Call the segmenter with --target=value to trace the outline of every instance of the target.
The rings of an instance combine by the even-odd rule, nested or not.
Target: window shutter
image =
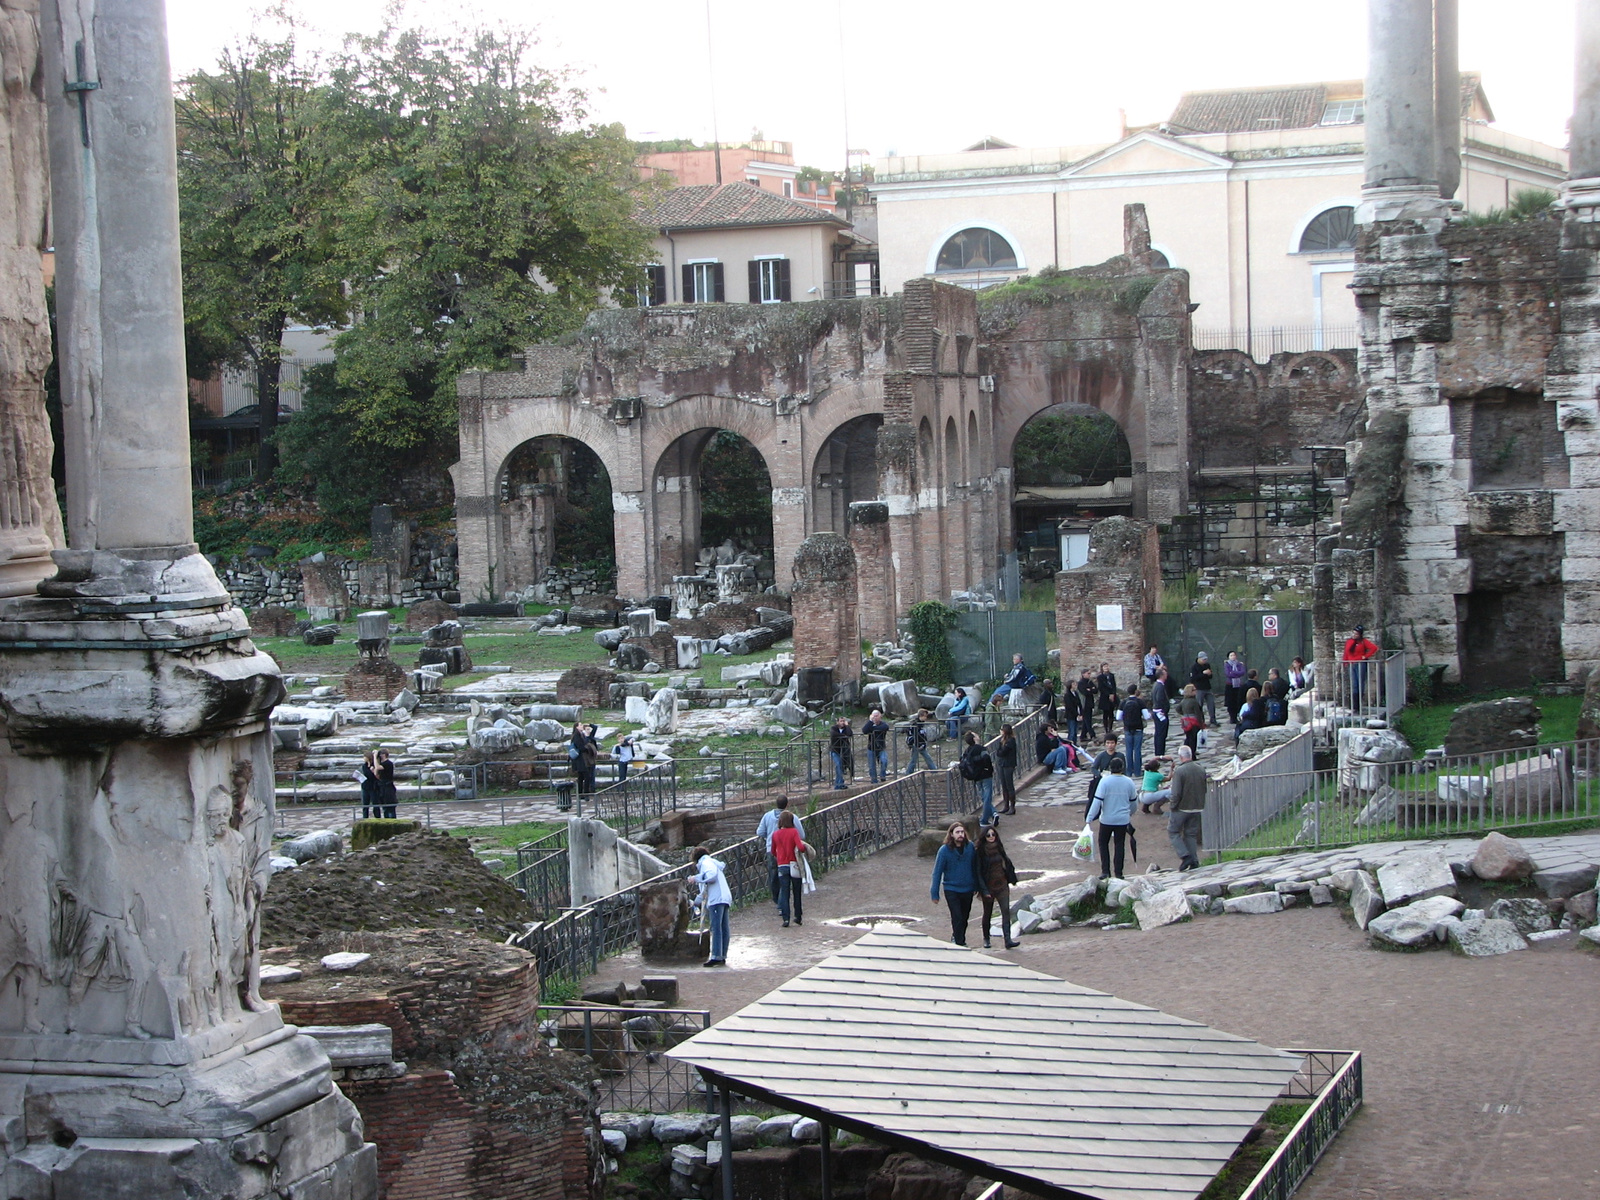
[[[786,259],[776,261],[777,275],[777,299],[786,302],[791,301],[790,261]]]
[[[747,265],[748,271],[749,304],[757,304],[762,301],[761,288],[761,264],[759,260],[750,260]]]
[[[720,263],[713,264],[714,278],[714,301],[720,303],[725,301],[725,277],[724,264]]]
[[[667,304],[667,268],[662,265],[651,265],[650,270],[650,302],[652,307]]]
[[[681,267],[682,277],[682,298],[683,302],[694,303],[697,299],[694,288],[694,270],[692,264],[686,264]]]

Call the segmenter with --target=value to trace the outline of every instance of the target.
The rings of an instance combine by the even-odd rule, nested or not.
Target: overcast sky
[[[711,138],[714,88],[717,131],[725,142],[753,133],[794,142],[799,161],[827,169],[842,166],[845,145],[877,154],[952,151],[990,134],[1022,146],[1107,142],[1119,134],[1119,109],[1134,124],[1161,120],[1184,90],[1358,78],[1365,68],[1364,0],[1121,0],[999,0],[958,4],[950,0],[823,0],[796,4],[711,0],[708,59],[707,0],[475,0],[410,0],[404,9],[411,24],[444,25],[472,16],[530,26],[540,34],[545,65],[574,70],[598,119],[622,122],[634,138]],[[1574,0],[1461,0],[1461,67],[1481,72],[1499,127],[1563,147],[1572,98]],[[251,7],[235,0],[167,0],[175,74],[211,64],[219,48],[248,31]],[[347,31],[376,28],[385,0],[340,0],[300,8],[331,43]]]

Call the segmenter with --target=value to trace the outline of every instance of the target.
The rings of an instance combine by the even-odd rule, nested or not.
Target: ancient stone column
[[[1441,196],[1446,199],[1453,198],[1460,182],[1461,164],[1460,156],[1461,144],[1462,104],[1459,62],[1459,17],[1458,0],[1434,0],[1435,132],[1438,183]]]
[[[260,904],[268,882],[274,784],[268,716],[284,692],[274,661],[254,649],[246,622],[191,539],[172,101],[162,0],[45,0],[43,89],[49,112],[72,549],[55,553],[61,571],[34,596],[0,599],[0,1079],[0,1196],[302,1196],[363,1200],[376,1194],[375,1158],[354,1108],[334,1087],[326,1054],[258,995]]]
[[[836,697],[849,701],[859,695],[861,672],[860,634],[857,619],[857,564],[849,541],[838,533],[822,532],[806,538],[793,558],[793,584],[790,591],[794,621],[795,670],[825,666],[832,669]]]
[[[1434,18],[1431,0],[1369,0],[1368,72],[1365,91],[1365,194],[1401,191],[1415,196],[1438,197],[1438,167],[1435,131]]]
[[[888,504],[881,500],[850,503],[847,516],[848,537],[857,565],[858,614],[861,638],[873,644],[897,639],[894,578],[890,547]]]
[[[43,381],[52,353],[44,289],[42,255],[47,239],[46,109],[38,89],[41,67],[37,0],[0,4],[0,81],[4,88],[0,112],[0,160],[12,168],[0,180],[0,597],[31,593],[39,581],[56,571],[49,552],[62,544],[62,527],[49,470],[54,447],[44,405]]]
[[[1592,220],[1600,205],[1600,0],[1578,0],[1576,23],[1575,92],[1569,142],[1569,180],[1563,190],[1565,202],[1581,219]]]

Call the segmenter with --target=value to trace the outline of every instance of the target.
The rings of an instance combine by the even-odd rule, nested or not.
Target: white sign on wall
[[[1120,631],[1124,629],[1123,618],[1123,608],[1119,605],[1096,605],[1096,629],[1103,631]]]

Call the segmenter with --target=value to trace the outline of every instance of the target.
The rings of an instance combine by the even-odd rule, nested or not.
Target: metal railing
[[[530,907],[539,912],[544,921],[571,904],[570,859],[567,830],[562,828],[540,839],[516,847],[516,867],[506,878],[508,883],[522,892]]]
[[[578,799],[580,812],[605,821],[626,838],[634,831],[642,829],[678,807],[678,780],[676,760],[652,762],[630,770],[627,777]]]
[[[1407,703],[1406,659],[1404,650],[1389,650],[1364,663],[1347,663],[1340,661],[1317,661],[1315,686],[1312,690],[1313,728],[1319,747],[1330,747],[1336,742],[1338,729],[1347,726],[1364,726],[1369,718],[1378,718],[1392,722]]]
[[[1543,827],[1600,817],[1600,739],[1463,755],[1392,762],[1370,762],[1359,752],[1359,742],[1369,731],[1352,729],[1345,736],[1339,766],[1313,771],[1300,747],[1304,736],[1259,758],[1260,767],[1210,786],[1202,826],[1206,850],[1216,854],[1229,850],[1288,851],[1393,840],[1479,836],[1491,830],[1519,829],[1535,834]]]
[[[1285,1100],[1311,1099],[1311,1103],[1241,1195],[1240,1200],[1287,1200],[1311,1172],[1319,1159],[1363,1102],[1363,1068],[1359,1051],[1295,1051],[1306,1056],[1307,1064],[1281,1096]],[[1342,1056],[1344,1062],[1324,1075],[1326,1068]]]
[[[553,1023],[553,1045],[591,1057],[599,1077],[598,1107],[603,1111],[667,1113],[699,1108],[708,1111],[709,1097],[694,1066],[670,1058],[664,1053],[711,1026],[709,1010],[582,1005],[542,1007],[540,1017]]]
[[[1359,345],[1357,326],[1351,325],[1328,325],[1280,326],[1224,329],[1195,329],[1192,336],[1194,349],[1201,350],[1237,349],[1249,353],[1255,361],[1266,362],[1274,353],[1295,353],[1336,348],[1353,349]]]
[[[896,778],[867,791],[803,815],[807,842],[817,850],[816,870],[822,872],[914,837],[933,821],[969,812],[979,804],[977,785],[964,779],[953,766],[939,771],[920,771]],[[688,878],[693,866],[686,864],[538,924],[517,942],[536,957],[542,990],[562,981],[577,982],[598,969],[601,960],[638,944],[638,904],[640,888]],[[736,908],[769,895],[765,840],[753,836],[716,850]],[[1038,709],[1019,715],[1012,724],[1020,747],[1018,771],[1031,761],[1030,745],[1044,713]],[[992,754],[998,734],[987,742]],[[997,724],[1009,714],[995,713]]]

